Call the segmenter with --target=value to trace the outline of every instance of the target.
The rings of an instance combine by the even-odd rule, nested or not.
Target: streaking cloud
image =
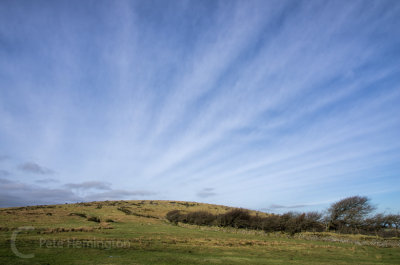
[[[126,1],[67,2],[25,2],[2,1],[0,5],[0,168],[2,178],[35,187],[30,193],[17,192],[10,204],[35,203],[31,196],[42,189],[52,196],[62,189],[67,201],[140,198],[200,201],[259,209],[288,209],[285,205],[302,206],[306,209],[323,208],[328,203],[346,196],[360,194],[370,196],[383,208],[400,211],[396,203],[400,198],[400,144],[398,137],[400,130],[400,72],[400,3],[393,1]],[[43,175],[50,175],[55,181],[43,181]]]

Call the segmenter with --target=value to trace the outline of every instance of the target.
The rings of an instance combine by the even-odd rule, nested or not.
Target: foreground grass
[[[185,225],[173,225],[164,220],[165,213],[173,209],[189,211],[205,210],[215,213],[224,213],[230,207],[193,203],[158,201],[121,201],[119,202],[103,202],[83,204],[62,205],[40,208],[9,208],[0,210],[0,264],[400,264],[400,248],[384,248],[336,242],[313,241],[289,237],[278,233],[270,234],[254,231],[200,227]],[[12,252],[10,239],[14,229],[21,226],[33,226],[36,230],[19,233],[15,245],[21,253],[34,253],[34,258],[26,259],[19,258]],[[100,218],[100,223],[92,222],[81,216],[71,215],[71,213],[84,213],[87,217],[95,216]],[[104,242],[94,247],[84,247],[75,242]],[[117,208],[127,207],[137,215],[128,215]],[[114,242],[114,246],[107,247],[107,242]],[[104,222],[111,218],[114,222]],[[119,248],[115,242],[121,242]]]

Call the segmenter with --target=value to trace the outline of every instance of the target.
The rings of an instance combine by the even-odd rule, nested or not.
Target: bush
[[[120,207],[118,208],[116,209],[120,211],[121,211],[128,215],[132,215],[133,213],[131,210],[126,207]]]
[[[234,209],[224,214],[220,215],[217,217],[218,221],[218,225],[224,227],[228,226],[238,228],[250,228],[251,226],[251,217],[248,211],[243,209]]]
[[[93,216],[91,217],[90,217],[86,220],[95,222],[100,223],[101,219],[100,221],[100,218]]]
[[[324,216],[318,212],[314,212],[300,213],[290,212],[279,215],[270,215],[266,217],[254,216],[250,215],[249,211],[244,209],[234,209],[222,214],[215,215],[204,211],[200,211],[185,213],[178,210],[174,210],[167,213],[166,218],[171,222],[176,224],[179,222],[200,225],[216,225],[222,227],[229,227],[262,230],[266,232],[280,231],[288,233],[292,235],[296,233],[307,231],[314,232],[321,232],[326,229],[333,230],[343,233],[353,233],[372,234],[387,237],[399,236],[400,220],[400,215],[391,214],[387,215],[381,214],[366,218],[374,208],[370,203],[368,197],[353,196],[339,201],[331,205],[328,211],[328,215]],[[122,209],[118,209],[128,214],[129,209]],[[183,203],[178,203],[184,205]]]
[[[87,215],[83,213],[70,213],[69,216],[77,216],[85,218],[87,217]]]
[[[216,218],[216,216],[212,214],[205,211],[195,211],[197,212],[192,212],[187,214],[186,217],[186,222],[197,225],[211,225],[215,222]]]
[[[270,215],[270,216],[263,218],[261,224],[261,229],[267,232],[280,231],[280,216],[276,215]]]
[[[248,210],[240,209],[234,209],[223,214],[215,215],[204,211],[198,211],[185,214],[178,210],[174,210],[167,213],[166,218],[171,222],[176,224],[179,222],[200,225],[217,225],[221,227],[230,227],[263,230],[267,232],[278,231],[282,231],[293,234],[303,231],[323,231],[323,225],[321,221],[322,214],[313,212],[300,214],[291,212],[280,215],[271,215],[267,217],[251,216]]]
[[[324,231],[323,217],[321,213],[315,212],[310,212],[306,213],[304,221],[303,228],[305,231],[320,232]]]
[[[173,210],[173,211],[168,212],[166,216],[167,220],[168,220],[173,223],[177,224],[180,220],[181,222],[181,211],[177,210]]]

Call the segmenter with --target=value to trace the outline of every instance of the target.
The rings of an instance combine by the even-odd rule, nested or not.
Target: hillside
[[[106,201],[100,202],[7,208],[0,209],[0,264],[289,264],[333,264],[398,264],[400,260],[400,252],[398,247],[379,247],[359,244],[356,236],[339,236],[324,234],[317,235],[305,234],[294,237],[279,233],[267,234],[261,231],[252,231],[241,229],[229,229],[214,227],[201,227],[192,225],[172,224],[165,219],[165,215],[172,210],[180,210],[184,212],[205,211],[215,214],[224,213],[232,209],[231,207],[193,202],[171,201]],[[22,231],[16,236],[15,247],[21,254],[34,254],[33,258],[21,258],[16,256],[11,249],[13,231],[23,226],[31,226],[30,231]],[[343,242],[329,242],[324,239],[333,237]],[[250,211],[251,215],[268,216],[265,213]],[[370,241],[375,239],[371,237],[363,237]]]

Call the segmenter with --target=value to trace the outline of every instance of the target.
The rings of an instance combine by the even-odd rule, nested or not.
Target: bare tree
[[[394,226],[396,236],[399,236],[400,220],[400,214],[390,214],[386,216],[386,222],[392,229]]]
[[[357,231],[363,222],[366,216],[372,212],[375,208],[370,204],[370,199],[366,197],[360,196],[353,196],[341,200],[337,202],[332,204],[328,210],[329,222],[328,229],[341,230],[355,229]]]

